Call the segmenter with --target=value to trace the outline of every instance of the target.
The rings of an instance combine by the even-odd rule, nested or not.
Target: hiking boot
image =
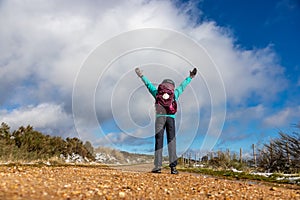
[[[154,173],[161,173],[161,168],[156,168],[155,166],[154,170],[153,168],[151,172]]]
[[[177,167],[171,167],[171,174],[178,174],[178,172],[176,168]]]

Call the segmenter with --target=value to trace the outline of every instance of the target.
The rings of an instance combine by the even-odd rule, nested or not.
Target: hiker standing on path
[[[178,174],[176,167],[177,163],[176,146],[175,120],[175,114],[177,111],[177,104],[176,102],[186,87],[196,75],[198,69],[194,68],[193,71],[190,71],[190,75],[175,89],[175,83],[170,79],[164,79],[161,84],[157,88],[144,76],[139,68],[135,69],[137,75],[140,77],[149,91],[155,99],[156,116],[155,125],[155,155],[153,173],[161,173],[162,161],[163,139],[164,135],[164,131],[166,128],[168,148],[169,160],[169,166],[171,169],[171,174]]]

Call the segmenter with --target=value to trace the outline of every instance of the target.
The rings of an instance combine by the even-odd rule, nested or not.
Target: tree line
[[[0,127],[0,160],[15,161],[22,160],[20,161],[42,160],[46,160],[55,157],[59,158],[62,154],[65,157],[74,153],[79,155],[90,160],[94,160],[93,149],[92,145],[87,141],[84,145],[81,140],[75,137],[73,138],[68,138],[64,139],[58,136],[54,136],[46,135],[38,131],[34,130],[32,126],[28,125],[27,127],[22,126],[11,133],[9,125],[3,122]]]
[[[265,144],[263,148],[259,150],[258,162],[258,166],[271,172],[300,173],[300,132],[295,132],[288,134],[283,132],[279,132],[279,137],[270,141],[269,143]],[[300,123],[296,126],[300,129]]]

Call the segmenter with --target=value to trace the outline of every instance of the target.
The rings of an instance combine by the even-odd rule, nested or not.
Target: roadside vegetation
[[[181,157],[179,160],[179,164],[178,169],[182,171],[191,172],[214,176],[222,177],[232,179],[245,179],[281,183],[293,183],[300,184],[300,132],[285,133],[280,130],[278,137],[266,143],[259,149],[255,150],[253,144],[253,158],[243,159],[241,151],[239,157],[235,152],[231,155],[229,150],[225,151],[210,152],[200,159],[192,159],[193,155],[190,154],[186,157]],[[300,123],[295,126],[298,131],[300,128]]]
[[[44,161],[52,161],[59,162],[62,158],[62,157],[66,158],[71,155],[79,155],[84,158],[88,159],[90,161],[94,160],[93,148],[89,142],[84,143],[77,138],[68,138],[64,139],[60,137],[56,136],[45,135],[38,131],[34,130],[32,126],[23,127],[23,125],[11,133],[10,128],[6,123],[2,123],[0,127],[0,161],[5,162],[17,162]]]
[[[300,174],[294,174],[287,176],[285,174],[279,173],[272,173],[268,174],[258,173],[253,173],[250,171],[238,171],[240,172],[230,170],[220,169],[218,170],[210,168],[192,168],[190,167],[188,168],[180,166],[179,165],[178,169],[183,172],[197,173],[214,177],[218,177],[227,179],[236,180],[242,180],[261,181],[275,183],[282,183],[295,184],[300,185]]]

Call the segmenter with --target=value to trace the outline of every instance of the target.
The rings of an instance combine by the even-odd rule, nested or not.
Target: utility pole
[[[242,163],[242,148],[240,148],[240,163]]]
[[[231,160],[231,158],[230,151],[231,150],[227,149],[227,157],[230,162]]]
[[[255,144],[252,144],[253,150],[253,157],[254,165],[256,168],[256,157],[255,148]]]

